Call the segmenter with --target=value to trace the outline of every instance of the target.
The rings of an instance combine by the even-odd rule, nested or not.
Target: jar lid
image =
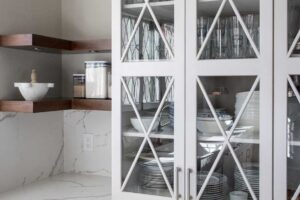
[[[111,62],[107,61],[86,61],[85,64],[85,68],[94,68],[105,67],[109,67],[111,66]]]
[[[85,77],[85,74],[73,74],[73,77]]]

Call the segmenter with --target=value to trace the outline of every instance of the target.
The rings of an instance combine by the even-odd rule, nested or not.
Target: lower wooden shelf
[[[109,99],[103,99],[105,100],[97,99],[73,99],[72,102],[72,109],[79,110],[95,110],[110,111],[111,109],[111,100]]]
[[[31,113],[35,113],[46,112],[66,110],[74,109],[81,110],[99,110],[110,111],[111,109],[111,100],[102,100],[82,99],[53,99],[49,100],[45,100],[38,102],[27,101],[15,100],[0,100],[0,112],[10,112]]]

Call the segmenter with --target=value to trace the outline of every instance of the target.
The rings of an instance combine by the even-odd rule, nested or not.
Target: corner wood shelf
[[[72,102],[72,109],[79,110],[98,110],[107,111],[111,111],[111,99],[100,100],[96,99],[73,99]]]
[[[0,35],[0,47],[11,48],[16,49],[33,51],[38,52],[55,53],[59,54],[62,53],[66,54],[87,53],[96,53],[111,52],[111,40],[109,39],[92,40],[86,41],[72,41],[66,40],[50,37],[34,34],[15,34],[11,35]]]
[[[0,112],[8,112],[31,113],[36,113],[56,111],[69,110],[73,109],[80,110],[97,110],[110,111],[111,109],[111,100],[81,99],[74,99],[70,100],[66,99],[61,99],[53,100],[55,99],[51,100],[45,100],[38,102],[27,101],[15,100],[1,100],[0,103]]]

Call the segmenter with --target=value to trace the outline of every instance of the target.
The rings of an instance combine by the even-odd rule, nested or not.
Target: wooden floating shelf
[[[72,108],[72,104],[70,100],[46,100],[38,102],[26,101],[19,101],[9,100],[5,101],[4,100],[0,101],[0,111],[3,112],[12,112],[31,113],[48,112],[52,111],[67,110]]]
[[[92,53],[111,52],[111,39],[105,39],[85,41],[72,41],[66,40],[50,37],[34,34],[15,34],[13,35],[4,35],[0,36],[0,47],[4,47],[9,48],[25,50],[40,52],[53,53],[59,53],[57,54],[64,53],[68,54],[77,53]]]
[[[72,109],[79,110],[95,110],[110,111],[111,109],[111,100],[107,99],[108,100],[88,99],[73,99],[72,102]]]
[[[0,112],[9,112],[32,113],[36,113],[56,111],[69,110],[73,109],[82,110],[99,110],[110,111],[111,109],[111,100],[99,100],[79,99],[75,99],[71,100],[65,99],[60,99],[56,100],[52,99],[54,100],[45,100],[38,102],[27,101],[15,100],[1,100],[0,103]]]

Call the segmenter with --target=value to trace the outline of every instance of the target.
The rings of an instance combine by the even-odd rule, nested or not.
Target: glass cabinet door
[[[113,48],[114,74],[115,87],[114,92],[116,98],[113,103],[113,114],[114,118],[113,128],[118,150],[115,150],[115,166],[113,181],[115,188],[116,199],[120,200],[137,199],[151,200],[164,199],[175,199],[184,193],[184,95],[184,49],[184,0],[114,0],[113,6],[116,5],[116,22],[113,26],[113,36],[117,48]]]
[[[297,0],[287,0],[287,6],[288,10],[287,17],[288,18],[287,23],[287,34],[288,38],[287,42],[288,42],[287,46],[288,50],[288,55],[292,57],[298,57],[298,56],[300,53],[300,28],[300,2]]]
[[[216,1],[206,0],[194,0],[187,4],[187,17],[192,22],[187,21],[187,32],[192,35],[187,40],[187,81],[186,90],[191,92],[187,94],[187,123],[186,127],[187,133],[187,157],[190,152],[196,152],[195,156],[187,159],[187,182],[191,184],[186,187],[187,194],[186,199],[201,200],[209,200],[216,199],[225,200],[234,199],[245,200],[272,199],[272,88],[272,48],[271,50],[272,40],[265,40],[272,37],[272,27],[266,24],[272,24],[272,12],[263,12],[267,5],[273,7],[270,0],[220,0]],[[198,8],[188,13],[194,7]]]
[[[122,0],[121,36],[121,49],[122,61],[129,62],[129,61],[162,60],[171,60],[174,56],[174,0],[149,0],[149,2],[142,0]]]
[[[227,59],[250,58],[257,58],[259,54],[260,25],[259,6],[259,0],[248,1],[242,0],[228,1],[230,0],[215,1],[199,0],[197,3],[197,59]]]
[[[274,59],[275,67],[274,98],[275,102],[274,113],[274,193],[274,200],[279,200],[283,199],[294,200],[300,199],[300,175],[300,153],[299,142],[300,138],[299,119],[299,112],[300,105],[299,100],[300,84],[299,80],[300,68],[299,69],[300,62],[299,58],[300,50],[300,2],[297,0],[287,0],[285,1],[275,0],[275,21],[276,21],[274,30],[275,36]]]
[[[172,197],[174,192],[174,101],[174,79],[171,77],[123,77],[122,80],[122,189],[126,192]]]
[[[287,161],[287,199],[292,200],[296,200],[300,198],[300,175],[299,177],[300,171],[300,125],[300,96],[299,94],[300,84],[299,80],[300,76],[294,75],[288,77],[287,100],[287,130],[286,134],[287,142],[287,155],[286,153]]]
[[[202,76],[197,79],[198,86],[197,93],[197,118],[196,122],[197,136],[197,199],[242,199],[259,199],[259,195],[260,173],[259,169],[260,131],[259,126],[260,100],[259,79],[254,76],[231,76],[209,77]]]

